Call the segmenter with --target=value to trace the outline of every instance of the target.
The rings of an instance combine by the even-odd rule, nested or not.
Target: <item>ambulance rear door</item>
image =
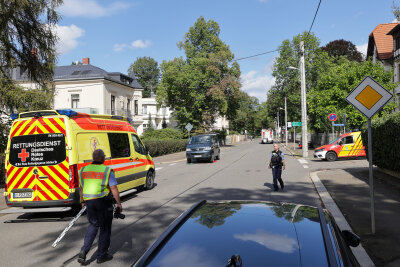
[[[12,129],[10,136],[10,146],[7,170],[7,183],[10,202],[26,201],[35,201],[35,202],[67,199],[69,195],[69,169],[66,132],[64,118],[56,117],[47,117],[31,118],[17,122]]]

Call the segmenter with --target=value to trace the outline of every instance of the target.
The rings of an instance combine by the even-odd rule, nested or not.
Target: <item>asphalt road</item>
[[[214,163],[204,163],[188,164],[184,161],[157,165],[156,185],[153,190],[136,193],[123,199],[123,204],[125,220],[113,220],[112,238],[110,251],[114,256],[113,260],[102,265],[106,266],[122,266],[131,265],[152,243],[168,226],[174,219],[196,202],[204,199],[211,200],[257,200],[299,203],[313,205],[319,205],[320,201],[309,176],[309,170],[320,169],[335,166],[326,162],[310,160],[306,163],[293,157],[284,149],[287,167],[283,174],[285,190],[277,192],[273,192],[271,184],[272,180],[271,170],[267,169],[268,156],[272,150],[272,145],[262,145],[256,140],[244,142],[239,145],[222,149],[221,160]],[[32,222],[18,223],[3,223],[10,220],[16,219],[18,215],[7,215],[0,217],[0,229],[1,243],[0,256],[0,266],[80,266],[75,260],[83,242],[83,238],[87,224],[86,218],[82,217],[55,249],[50,246],[67,225],[69,221]],[[97,265],[95,261],[96,244],[88,254],[89,265]],[[50,216],[56,217],[60,215],[40,215],[38,219],[44,219]],[[336,162],[337,168],[346,163]],[[21,218],[29,218],[29,214],[24,214]],[[361,160],[356,160],[356,164],[363,164]]]

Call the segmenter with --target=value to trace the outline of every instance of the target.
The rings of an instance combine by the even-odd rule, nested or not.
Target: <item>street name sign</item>
[[[354,88],[346,98],[346,100],[363,114],[366,118],[371,118],[392,98],[392,94],[383,87],[378,83],[371,78],[372,77],[367,76],[356,88]]]
[[[333,124],[333,126],[339,126],[343,127],[345,125],[343,124]]]
[[[372,234],[375,234],[375,223],[374,200],[374,189],[373,170],[372,139],[371,118],[391,99],[393,95],[382,86],[370,77],[366,75],[366,77],[358,86],[354,88],[346,98],[346,100],[363,114],[367,118],[368,128],[368,147],[369,175],[370,197],[371,226],[371,230]]]
[[[337,120],[337,115],[335,113],[331,113],[331,115],[330,113],[328,117],[331,122],[332,120],[332,122]]]
[[[301,122],[292,122],[292,126],[294,127],[299,126],[301,126]]]
[[[290,128],[292,127],[292,122],[288,122],[288,123],[287,127]]]
[[[192,129],[193,127],[189,122],[185,127],[188,132],[190,132]]]

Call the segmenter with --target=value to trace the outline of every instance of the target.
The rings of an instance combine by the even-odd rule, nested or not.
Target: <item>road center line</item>
[[[157,171],[163,169],[163,167],[158,167],[154,169]]]
[[[298,161],[302,164],[307,164],[308,162],[304,159],[298,159]]]
[[[303,165],[303,168],[309,168],[309,166],[307,165]]]
[[[168,166],[171,166],[176,165],[178,163],[173,163]]]

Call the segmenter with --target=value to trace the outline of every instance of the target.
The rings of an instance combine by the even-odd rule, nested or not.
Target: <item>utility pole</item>
[[[304,45],[304,41],[300,41],[300,65],[301,87],[301,100],[302,122],[302,146],[303,158],[307,158],[308,156],[308,146],[307,125],[307,116],[306,93],[305,72]]]
[[[287,115],[287,97],[285,97],[285,144],[287,148],[288,145],[288,130]]]
[[[277,117],[277,124],[278,122],[277,127],[277,135],[280,142],[280,137],[279,122],[279,110],[278,108]]]

